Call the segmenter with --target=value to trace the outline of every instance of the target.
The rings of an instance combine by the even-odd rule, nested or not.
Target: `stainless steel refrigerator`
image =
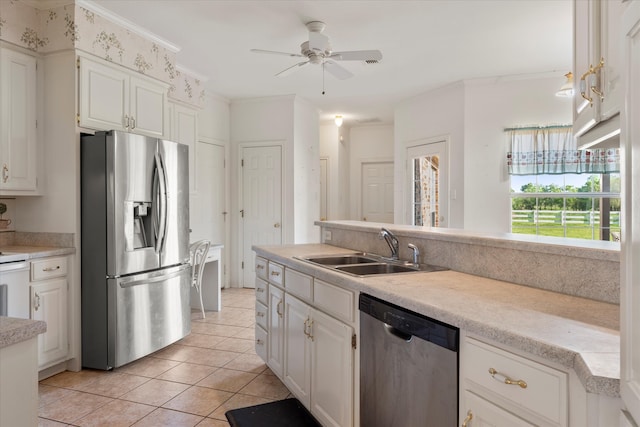
[[[107,369],[118,367],[158,350],[186,336],[190,331],[190,293],[191,267],[189,263],[189,214],[188,147],[179,143],[117,131],[107,131],[81,137],[81,265],[82,366],[90,368]]]

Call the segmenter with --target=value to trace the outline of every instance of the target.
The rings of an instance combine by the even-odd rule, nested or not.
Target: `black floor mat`
[[[274,402],[227,411],[225,415],[229,422],[231,427],[322,427],[301,403],[295,397]]]

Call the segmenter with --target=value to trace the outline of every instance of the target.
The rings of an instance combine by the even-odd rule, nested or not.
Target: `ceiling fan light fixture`
[[[565,74],[566,80],[565,82],[555,94],[555,96],[568,98],[569,97],[573,97],[574,93],[573,79],[573,75],[572,72],[567,72],[569,73]]]
[[[341,127],[343,123],[343,117],[340,115],[336,115],[334,121],[337,127]]]

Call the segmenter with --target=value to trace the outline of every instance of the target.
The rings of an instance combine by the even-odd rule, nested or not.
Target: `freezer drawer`
[[[108,280],[109,305],[116,308],[109,311],[109,364],[113,367],[118,367],[156,351],[188,335],[191,329],[190,306],[190,290],[191,268],[189,264],[149,274],[143,274],[124,278]]]

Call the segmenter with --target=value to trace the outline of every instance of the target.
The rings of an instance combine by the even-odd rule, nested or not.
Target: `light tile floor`
[[[226,289],[221,292],[223,309],[219,312],[207,312],[204,320],[199,310],[192,310],[192,333],[180,341],[151,355],[109,372],[85,369],[79,372],[64,372],[41,381],[39,385],[39,426],[170,426],[229,427],[224,413],[231,409],[282,399],[291,396],[288,390],[254,352],[255,293],[253,289]]]

